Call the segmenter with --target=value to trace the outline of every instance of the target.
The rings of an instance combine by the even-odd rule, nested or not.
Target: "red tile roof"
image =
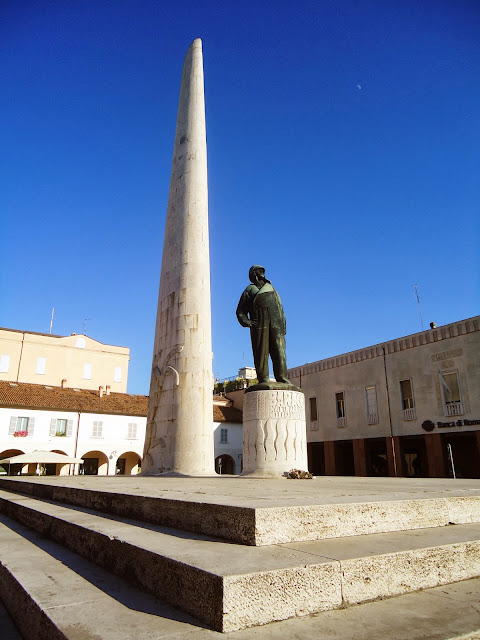
[[[242,423],[242,412],[236,408],[227,406],[219,405],[213,405],[213,418],[214,422],[229,422]]]
[[[65,410],[78,412],[141,416],[147,417],[148,403],[148,396],[112,392],[108,395],[104,394],[101,398],[98,391],[92,390],[65,388],[27,383],[17,383],[5,381],[0,381],[0,406],[17,408]],[[213,405],[213,421],[242,423],[242,412],[233,407]]]
[[[0,381],[0,405],[5,407],[9,406],[36,409],[59,409],[92,413],[102,413],[139,416],[146,416],[148,407],[148,396],[126,394],[113,392],[108,395],[104,394],[101,399],[98,391],[92,390],[65,388],[26,383],[17,383]]]

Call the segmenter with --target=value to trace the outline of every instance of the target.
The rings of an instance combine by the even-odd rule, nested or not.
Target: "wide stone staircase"
[[[368,500],[346,495],[336,501],[334,496],[319,503],[310,496],[304,504],[262,505],[262,497],[227,501],[198,490],[202,497],[174,499],[171,494],[150,496],[127,490],[121,485],[90,484],[88,488],[53,480],[2,478],[0,482],[0,597],[25,639],[139,638],[138,629],[147,637],[158,638],[158,611],[171,624],[184,620],[201,628],[229,632],[431,588],[480,576],[480,484],[474,490],[419,492],[410,500],[405,493]],[[230,479],[231,483],[243,483],[242,479]]]

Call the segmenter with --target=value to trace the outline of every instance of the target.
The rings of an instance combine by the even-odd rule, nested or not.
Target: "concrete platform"
[[[99,567],[3,516],[0,528],[0,594],[15,618],[22,635],[13,627],[9,615],[0,610],[2,640],[111,640],[160,640],[164,638],[179,640],[215,640],[221,637],[217,632],[204,628],[186,614],[134,588],[124,580],[111,575]],[[480,579],[474,579],[387,599],[325,612],[235,632],[232,636],[236,640],[283,640],[287,638],[313,638],[321,640],[478,640],[480,636]]]
[[[202,478],[54,476],[37,478],[0,478],[0,488],[23,493],[155,524],[222,538],[238,543],[256,546],[403,530],[475,522],[480,522],[480,480],[381,478],[321,477],[312,480],[258,479],[229,476]]]
[[[418,495],[424,496],[415,500],[395,499],[388,501],[385,492],[381,503],[365,501],[365,492],[360,493],[361,502],[339,503],[341,507],[349,506],[351,517],[361,521],[367,507],[380,505],[392,515],[407,503],[418,502],[415,514],[417,529],[372,533],[338,538],[251,547],[235,545],[220,539],[145,523],[76,506],[0,490],[0,511],[129,581],[138,587],[183,609],[217,630],[230,631],[350,605],[480,576],[480,525],[477,520],[478,489],[452,485],[448,480],[447,484],[443,499],[439,488],[431,485],[428,493],[423,486],[417,486]],[[5,480],[2,485],[37,493],[50,492],[63,494],[72,490],[77,501],[82,492],[109,507],[112,494],[121,506],[120,483],[89,478],[85,479],[93,489],[74,487],[72,479],[51,481],[42,478],[38,480]],[[307,485],[309,493],[317,488],[325,502],[315,505],[320,510],[339,506],[330,502],[333,492],[321,491],[320,482],[272,481],[279,488],[287,489],[291,485]],[[223,531],[234,525],[222,509],[231,505],[216,505],[217,527]],[[457,517],[468,523],[451,526],[437,514],[447,504],[451,518],[456,509]],[[181,504],[184,514],[198,502],[189,500],[174,501]],[[417,527],[430,518],[433,502],[435,527]],[[266,507],[266,511],[299,510],[299,504],[288,507]],[[117,491],[95,490],[95,479],[106,486],[115,487]],[[148,501],[139,494],[129,493],[132,504]],[[235,481],[222,480],[216,486],[236,488]],[[161,497],[156,497],[158,512],[162,511],[164,502]],[[258,497],[253,496],[251,510],[255,514]],[[170,488],[181,486],[183,479],[175,479]],[[301,501],[303,488],[298,487],[296,499]],[[196,479],[196,488],[204,488],[203,481]],[[376,524],[370,510],[369,516],[372,526]],[[283,527],[276,514],[276,527]],[[1,563],[8,567],[8,555]],[[338,527],[343,524],[337,512]],[[223,493],[213,497],[227,499]],[[352,500],[352,496],[345,493],[343,497]],[[263,489],[263,482],[254,484]]]

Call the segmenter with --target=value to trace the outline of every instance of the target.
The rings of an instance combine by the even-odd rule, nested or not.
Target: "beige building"
[[[98,391],[100,387],[118,393],[126,393],[130,352],[129,348],[103,344],[85,335],[62,336],[0,328],[0,381],[21,382],[57,386],[66,388],[93,389]]]
[[[375,475],[441,477],[453,476],[453,465],[457,477],[480,478],[480,317],[475,317],[309,364],[289,370],[289,379],[303,389],[306,395],[309,468],[316,475]]]

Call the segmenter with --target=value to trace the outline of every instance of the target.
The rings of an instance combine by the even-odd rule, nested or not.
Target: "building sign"
[[[436,426],[439,428],[445,428],[480,425],[480,419],[469,420],[469,419],[460,419],[456,421],[447,422],[443,422],[437,421]],[[430,432],[435,428],[435,425],[431,420],[427,420],[422,423],[422,427],[425,431]]]
[[[437,426],[438,428],[466,426],[480,425],[480,421],[479,419],[475,420],[471,420],[465,419],[464,420],[460,420],[449,422],[437,422]]]
[[[431,357],[432,362],[445,360],[464,355],[463,354],[463,350],[464,349],[460,348],[454,350],[446,351],[435,354],[434,353]]]

